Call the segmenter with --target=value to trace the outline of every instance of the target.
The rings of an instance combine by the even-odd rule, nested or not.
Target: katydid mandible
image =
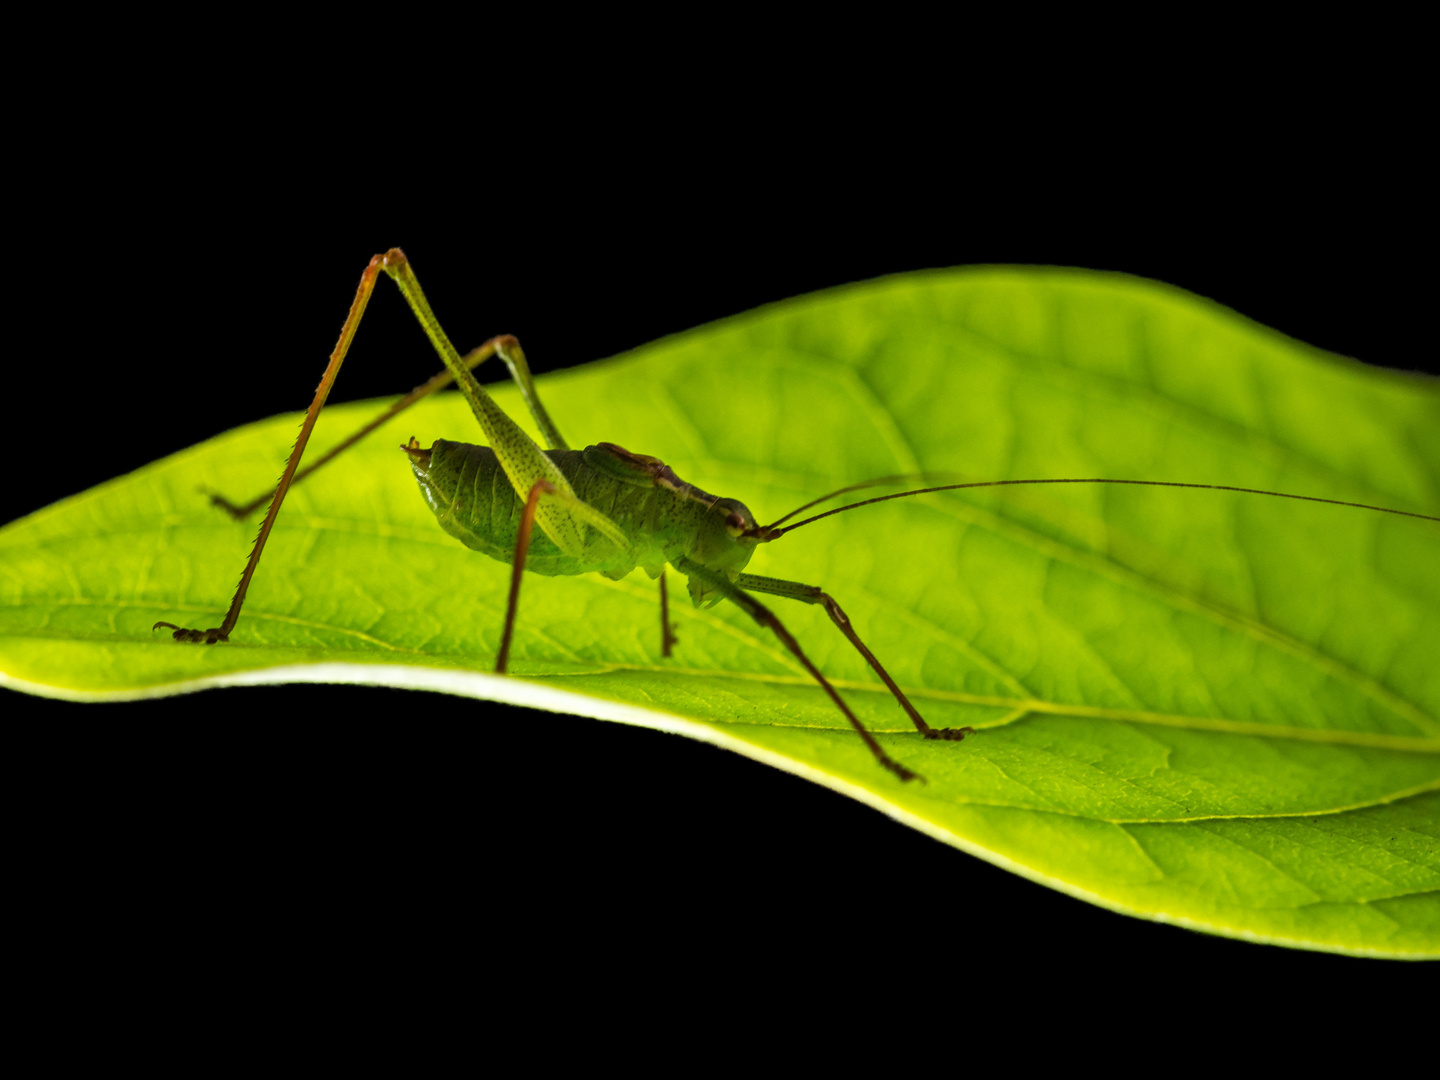
[[[1157,481],[1076,478],[950,483],[913,489],[836,508],[781,528],[782,523],[813,506],[848,492],[914,478],[893,477],[852,485],[816,499],[768,526],[760,526],[743,502],[711,495],[682,480],[662,460],[603,442],[576,452],[567,446],[537,395],[522,348],[514,337],[498,336],[462,358],[441,328],[403,252],[398,247],[371,259],[275,492],[240,507],[216,495],[212,501],[241,518],[269,499],[269,506],[225,618],[218,627],[198,631],[159,621],[177,641],[212,644],[228,640],[288,489],[416,401],[454,382],[466,399],[490,445],[483,447],[439,439],[424,449],[413,439],[403,447],[424,497],[442,527],[467,546],[511,565],[511,583],[495,671],[506,672],[524,570],[555,576],[597,572],[617,581],[639,567],[659,582],[662,654],[669,658],[675,641],[669,619],[665,569],[668,565],[687,578],[690,596],[697,608],[728,600],[773,632],[832,700],[881,765],[903,780],[924,779],[885,752],[775,614],[752,594],[761,593],[823,606],[832,621],[877,674],[920,733],[927,739],[962,740],[972,728],[938,729],[930,726],[862,640],[838,603],[820,587],[744,573],[756,547],[821,518],[884,500],[947,490],[1025,484],[1086,483],[1133,484],[1226,490],[1314,501],[1437,520],[1423,515],[1362,504],[1219,485]],[[381,271],[396,283],[446,368],[304,470],[298,468],[308,440],[347,353]],[[493,400],[472,374],[474,367],[496,355],[505,362],[548,448],[542,450]]]

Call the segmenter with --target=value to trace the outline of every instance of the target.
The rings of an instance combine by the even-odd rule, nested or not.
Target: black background
[[[267,967],[284,978],[365,980],[383,969],[418,981],[439,967],[489,972],[513,951],[557,980],[639,971],[680,992],[699,991],[724,971],[780,981],[819,967],[866,979],[913,980],[932,991],[1014,978],[1065,988],[1108,974],[1166,991],[1205,975],[1360,996],[1414,977],[1418,968],[1248,945],[1117,916],[1036,886],[930,840],[829,792],[719,750],[654,732],[431,695],[333,686],[216,691],[157,702],[96,706],[0,695],[25,840],[16,862],[45,911],[38,931],[121,963],[144,957],[183,980]],[[758,304],[853,280],[926,267],[991,262],[1067,265],[1124,271],[1185,287],[1310,343],[1379,364],[1434,371],[1431,286],[1415,173],[1403,162],[1385,163],[1379,184],[1300,151],[1262,172],[1218,168],[1180,183],[1183,162],[1135,161],[1077,186],[1066,162],[1030,161],[980,181],[976,165],[835,158],[783,170],[772,155],[723,162],[632,148],[620,155],[550,153],[474,160],[443,183],[436,168],[396,177],[379,165],[209,153],[107,184],[69,175],[35,205],[27,242],[12,249],[6,398],[12,479],[0,491],[6,521],[227,429],[308,402],[367,258],[393,244],[404,246],[455,343],[464,349],[499,331],[519,334],[536,371],[585,362]],[[383,281],[332,401],[402,393],[438,368],[393,290]]]

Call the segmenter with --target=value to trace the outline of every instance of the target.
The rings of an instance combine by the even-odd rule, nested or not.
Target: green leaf
[[[673,608],[681,640],[673,660],[660,659],[655,586],[645,578],[526,578],[511,678],[492,677],[508,569],[458,545],[429,516],[397,445],[409,436],[479,440],[464,403],[448,394],[417,407],[290,494],[230,645],[187,647],[149,629],[157,619],[201,627],[218,624],[255,530],[210,508],[201,487],[248,499],[274,481],[298,425],[291,415],[237,429],[0,530],[0,676],[10,688],[79,699],[152,696],[243,682],[347,681],[431,688],[648,725],[717,743],[831,786],[978,856],[1105,907],[1226,935],[1319,949],[1398,957],[1440,956],[1440,525],[1371,512],[1225,492],[1086,485],[964,492],[895,501],[816,523],[759,550],[750,571],[825,586],[934,725],[979,728],[965,743],[926,743],[820,610],[776,601],[777,611],[891,753],[930,781],[905,785],[883,770],[778,642],[730,608]],[[573,445],[605,440],[664,458],[687,481],[746,502],[763,522],[843,483],[923,469],[992,478],[1099,476],[1231,484],[1440,513],[1440,391],[1433,380],[1385,373],[1311,349],[1180,291],[1124,277],[1061,271],[982,269],[903,276],[801,298],[655,343],[619,358],[539,379],[540,393]],[[377,407],[368,402],[327,410],[311,448],[330,446]],[[529,427],[517,394],[505,386],[497,398]]]

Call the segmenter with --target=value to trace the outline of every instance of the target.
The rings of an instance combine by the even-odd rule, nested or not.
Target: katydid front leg
[[[904,781],[925,779],[890,757],[855,715],[841,696],[806,655],[797,641],[771,610],[739,587],[742,579],[753,579],[752,575],[740,574],[734,583],[724,574],[710,570],[683,557],[675,568],[680,572],[698,578],[746,611],[757,623],[770,628],[820,685],[859,735],[880,764]],[[925,724],[886,674],[886,682],[912,712],[913,717],[921,724]],[[785,585],[796,585],[774,579],[754,578],[767,583]],[[792,595],[788,591],[777,595]]]
[[[858,636],[849,618],[834,599],[818,587],[785,580],[741,573],[734,582],[740,588],[794,599],[806,603],[823,605],[831,619],[882,680],[925,738],[958,741],[975,732],[971,726],[937,729],[927,723],[879,661]]]

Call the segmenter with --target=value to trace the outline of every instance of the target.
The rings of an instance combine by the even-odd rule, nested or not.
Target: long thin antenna
[[[1231,491],[1357,508],[1439,522],[1440,517],[1360,503],[1235,486],[1159,481],[1101,478],[1062,478],[1058,479],[1026,479],[960,483],[917,489],[873,498],[827,511],[780,529],[772,527],[757,531],[769,534],[764,539],[773,539],[800,527],[833,515],[876,503],[924,494],[951,490],[1006,486],[1056,484],[1117,484]],[[872,481],[833,493],[785,516],[781,521],[842,491],[876,485],[885,481]]]
[[[813,507],[850,492],[880,486],[888,486],[912,482],[924,482],[928,480],[941,480],[959,476],[964,474],[936,472],[928,473],[900,474],[878,478],[854,484],[832,491],[806,503],[773,522],[767,529],[772,530],[791,518]]]

